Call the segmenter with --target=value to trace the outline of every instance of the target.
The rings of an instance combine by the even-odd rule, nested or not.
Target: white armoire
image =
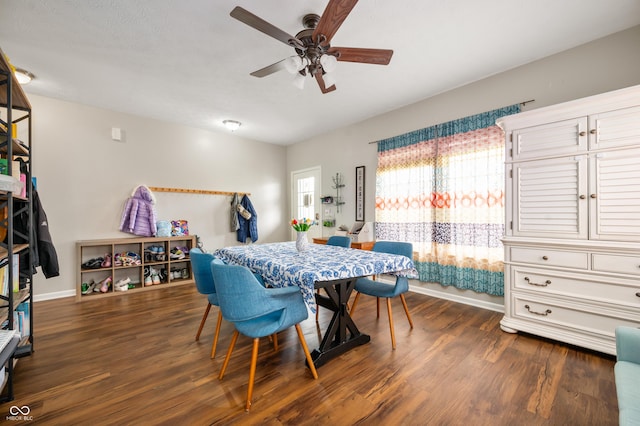
[[[614,328],[620,324],[640,328],[640,85],[504,117],[497,123],[506,133],[506,232],[503,240],[505,251],[505,312],[500,327],[507,332],[525,332],[615,355]]]

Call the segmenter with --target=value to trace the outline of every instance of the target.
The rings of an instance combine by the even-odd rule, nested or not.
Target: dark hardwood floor
[[[392,352],[384,303],[381,318],[376,320],[375,299],[363,296],[354,317],[361,331],[371,334],[371,342],[328,362],[318,369],[319,379],[314,381],[304,363],[304,356],[293,327],[279,335],[280,350],[275,353],[268,339],[261,341],[252,410],[244,412],[251,342],[241,335],[223,381],[217,378],[232,332],[231,324],[223,322],[217,358],[209,359],[217,308],[213,308],[199,343],[193,340],[207,301],[190,285],[78,303],[71,298],[35,303],[35,353],[19,360],[15,371],[15,400],[0,405],[0,422],[7,422],[11,405],[30,407],[31,424],[76,425],[207,425],[211,424],[318,425],[384,424],[389,425],[617,425],[618,415],[613,370],[615,358],[526,335],[503,333],[498,326],[501,314],[413,293],[406,295],[416,328],[410,330],[399,300],[393,300],[398,348]],[[313,314],[302,326],[310,349],[317,347],[319,335]],[[330,313],[320,310],[320,329],[326,325]]]

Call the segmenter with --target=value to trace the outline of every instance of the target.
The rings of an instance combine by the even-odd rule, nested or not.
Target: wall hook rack
[[[149,187],[150,190],[154,192],[162,192],[185,193],[195,194],[218,195],[222,195],[233,196],[234,194],[243,195],[251,195],[250,193],[246,192],[217,191],[213,190],[189,189],[176,188],[156,187]]]

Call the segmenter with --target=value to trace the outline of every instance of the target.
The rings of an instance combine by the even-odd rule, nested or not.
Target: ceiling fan
[[[321,16],[314,14],[308,14],[304,16],[302,21],[304,28],[294,37],[241,7],[237,6],[231,11],[230,16],[290,46],[295,49],[296,55],[287,58],[251,73],[254,77],[263,77],[284,69],[296,74],[296,78],[294,82],[299,88],[303,87],[306,76],[314,76],[323,94],[336,90],[332,73],[337,61],[356,62],[383,65],[389,64],[394,50],[341,47],[334,47],[330,45],[331,39],[359,0],[330,0]]]

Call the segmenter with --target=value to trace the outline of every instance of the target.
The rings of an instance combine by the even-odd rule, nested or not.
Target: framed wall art
[[[365,166],[357,166],[356,169],[356,182],[355,186],[356,194],[356,198],[355,221],[364,221],[365,219]]]

